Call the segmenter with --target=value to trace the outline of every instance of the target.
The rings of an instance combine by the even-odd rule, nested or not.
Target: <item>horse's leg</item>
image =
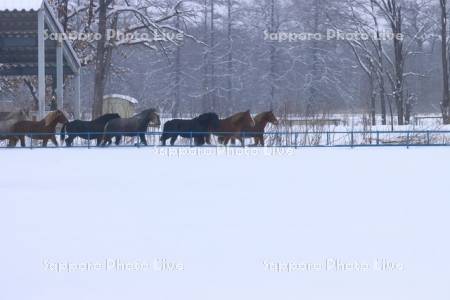
[[[96,141],[96,145],[97,147],[101,146],[102,140],[102,138],[101,137],[97,137]]]
[[[104,147],[108,145],[109,147],[110,141],[110,137],[105,135],[102,139],[102,141],[101,146]]]
[[[20,136],[19,138],[21,146],[21,147],[25,147],[26,146],[25,141],[25,136]],[[32,140],[31,141],[32,143]]]
[[[223,141],[223,145],[227,146],[230,139],[230,137],[229,136],[225,136]]]
[[[16,147],[17,143],[17,138],[15,137],[11,137],[13,138],[8,139],[8,147],[13,148],[11,147]]]
[[[231,137],[230,141],[231,139],[231,144],[234,145],[236,144],[236,138],[235,137]]]
[[[48,142],[48,138],[44,138],[43,140],[43,144],[42,147],[47,147]]]
[[[160,138],[161,143],[162,141],[162,146],[166,146],[167,140],[170,138],[174,136],[174,134],[170,134],[166,132],[167,133],[163,133]]]
[[[51,139],[52,143],[57,147],[59,146],[55,136],[52,136]]]
[[[260,145],[264,147],[265,145],[264,136],[262,135],[259,136]]]
[[[203,146],[205,143],[205,137],[201,136],[198,136],[194,138],[195,146]]]
[[[166,146],[166,140],[169,138],[167,136],[163,134],[160,138],[160,140],[162,144],[162,146]]]
[[[115,138],[115,142],[116,146],[119,146],[121,142],[122,136],[116,136]]]
[[[170,141],[171,146],[175,146],[174,145],[176,141],[178,136],[173,136]]]
[[[14,147],[12,145],[15,139],[16,138],[9,138],[8,141],[7,147]]]
[[[146,146],[148,146],[147,140],[146,139],[146,135],[143,133],[141,133],[140,136],[140,142]]]
[[[245,142],[244,144],[245,139],[243,137],[240,136],[236,138],[240,141],[242,147],[245,147]]]

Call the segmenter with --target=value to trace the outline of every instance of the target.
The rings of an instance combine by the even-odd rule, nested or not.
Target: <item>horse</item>
[[[180,136],[186,138],[194,138],[195,146],[203,146],[205,143],[207,138],[212,130],[217,130],[220,125],[220,121],[218,115],[215,113],[205,113],[195,118],[190,120],[186,120],[176,119],[166,122],[164,125],[163,133],[160,140],[165,147],[167,139],[171,138],[170,143],[173,147],[179,135]]]
[[[103,136],[103,132],[106,124],[111,120],[120,118],[120,114],[106,114],[91,121],[85,121],[77,120],[64,124],[62,128],[60,133],[60,137],[61,143],[64,143],[64,139],[68,147],[71,147],[75,138],[79,137],[83,139],[88,140],[96,139],[97,146],[100,146]],[[66,134],[69,136],[65,139]]]
[[[7,134],[12,132],[12,128],[17,122],[26,120],[28,115],[28,113],[24,111],[18,111],[20,112],[15,112],[9,113],[0,120],[0,140],[4,140],[8,139],[11,144],[11,140],[15,140],[13,136]]]
[[[58,124],[64,124],[68,122],[68,120],[62,111],[57,110],[49,113],[43,120],[39,121],[22,121],[18,122],[13,126],[12,131],[15,141],[11,146],[13,147],[17,144],[17,139],[20,140],[21,146],[25,148],[25,136],[29,137],[33,140],[43,140],[43,147],[47,147],[48,140],[51,140],[54,145],[58,147],[58,143],[55,136],[55,129]]]
[[[239,133],[244,129],[242,128],[254,127],[255,123],[251,115],[249,110],[247,111],[238,113],[225,119],[220,120],[220,125],[218,129],[212,133],[217,136],[221,140],[222,140],[225,147],[233,136],[240,140],[242,146],[244,146],[244,140]],[[210,138],[209,136],[206,143],[210,144]]]
[[[279,125],[279,122],[275,116],[272,111],[268,111],[259,114],[254,117],[255,127],[246,127],[242,128],[242,132],[241,137],[244,138],[254,138],[254,142],[256,143],[251,146],[257,146],[259,145],[264,146],[264,135],[265,129],[268,123],[275,125]],[[231,137],[231,143],[235,145],[235,137]],[[219,142],[223,144],[223,138],[219,138]]]
[[[115,139],[115,144],[120,145],[121,140],[123,136],[132,137],[140,136],[140,142],[146,146],[148,145],[146,139],[145,135],[151,122],[155,126],[160,126],[160,118],[155,109],[148,109],[130,118],[124,118],[114,119],[110,121],[105,125],[104,132],[102,139],[102,146],[107,146],[111,145],[113,136]]]

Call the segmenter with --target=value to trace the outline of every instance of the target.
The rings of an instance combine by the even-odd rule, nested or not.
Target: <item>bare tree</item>
[[[404,125],[405,123],[404,83],[404,77],[405,55],[403,45],[403,40],[401,37],[403,33],[402,29],[403,23],[402,6],[399,0],[374,0],[373,3],[379,8],[389,25],[394,37],[392,40],[394,56],[392,61],[389,56],[385,56],[393,69],[392,76],[388,76],[392,87],[393,97],[396,105],[398,125]]]
[[[447,0],[440,0],[441,19],[441,44],[442,60],[443,82],[443,98],[441,103],[442,115],[444,124],[449,124],[450,120],[449,118],[450,114],[449,109],[450,100],[449,83],[448,46],[447,26],[448,26],[447,4]]]

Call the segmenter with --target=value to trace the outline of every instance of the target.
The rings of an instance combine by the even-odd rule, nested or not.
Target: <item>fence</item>
[[[345,131],[339,131],[333,132],[329,131],[327,132],[270,132],[264,133],[265,147],[288,147],[292,148],[313,147],[365,147],[388,146],[401,146],[405,147],[420,146],[450,146],[450,131]],[[57,137],[53,134],[31,133],[21,135],[26,136],[25,145],[29,149],[44,147],[43,142],[33,138],[52,137]],[[131,133],[134,135],[144,134],[149,147],[161,146],[160,138],[162,132],[147,132],[143,133]],[[144,145],[140,143],[138,137],[123,137],[120,146],[116,146],[113,142],[113,147],[143,147]],[[96,142],[93,140],[87,140],[77,137],[73,143],[73,147],[80,147],[87,148],[96,147]],[[182,147],[195,147],[194,139],[185,138],[178,138],[175,146]],[[0,148],[12,148],[8,146],[7,134],[0,134]],[[254,140],[247,138],[251,133],[240,133],[244,140],[244,146],[251,146]],[[209,147],[221,146],[213,134],[211,139],[212,143]],[[90,138],[101,136],[104,133],[82,133]],[[236,145],[228,145],[231,147],[241,147],[240,141],[236,141]],[[188,133],[192,138],[196,135],[209,133]],[[130,135],[130,133],[115,133],[112,135]],[[55,147],[49,139],[49,147]],[[20,147],[20,143],[18,143],[16,148]]]

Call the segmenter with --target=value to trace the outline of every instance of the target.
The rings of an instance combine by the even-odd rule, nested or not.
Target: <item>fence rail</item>
[[[404,147],[423,146],[450,146],[450,131],[325,131],[321,132],[264,132],[265,147],[288,147],[292,148],[315,147],[363,147],[400,146]],[[121,144],[117,146],[113,143],[113,147],[143,147],[144,145],[139,142],[139,135],[144,134],[149,147],[161,146],[160,138],[163,132],[117,132],[107,134],[112,136],[119,135],[132,135],[136,137],[123,137]],[[42,142],[35,139],[49,136],[47,138],[56,137],[59,143],[59,147],[63,147],[60,142],[59,135],[52,133],[26,133],[22,134],[14,134],[15,137],[26,137],[26,148],[38,148],[43,147]],[[74,141],[72,147],[78,147],[89,148],[97,146],[94,138],[102,136],[103,132],[79,133],[92,139],[84,139],[77,137]],[[187,138],[178,138],[175,146],[182,147],[195,147],[194,140]],[[244,146],[251,146],[253,142],[250,137],[255,133],[243,132],[239,135],[244,138]],[[6,139],[12,135],[9,133],[0,134],[0,148],[10,148]],[[213,147],[222,146],[212,134],[212,144],[207,146]],[[204,135],[209,133],[192,132],[187,134],[194,138],[197,135]],[[241,147],[240,141],[236,141],[236,145],[229,145],[232,147]],[[55,147],[49,139],[48,147]],[[229,135],[232,133],[217,133],[220,135]],[[14,148],[20,148],[19,144]]]

